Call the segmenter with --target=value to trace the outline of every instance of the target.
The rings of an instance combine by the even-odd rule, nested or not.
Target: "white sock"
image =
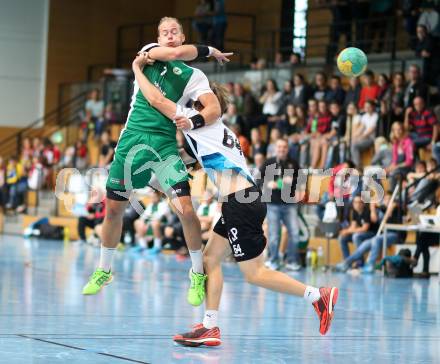
[[[319,289],[311,286],[306,286],[306,289],[304,295],[304,299],[310,303],[313,303],[320,299],[320,294]]]
[[[116,248],[108,248],[102,245],[101,246],[100,257],[99,268],[103,269],[104,271],[109,272],[111,269],[113,257],[116,250]]]
[[[154,238],[153,245],[155,249],[161,249],[162,247],[162,239],[160,238]]]
[[[211,329],[217,326],[218,326],[218,311],[216,310],[206,310],[205,313],[203,321],[203,326],[208,329]]]
[[[146,249],[147,247],[147,243],[146,238],[142,237],[143,238],[138,238],[138,243],[141,248]]]
[[[192,264],[192,268],[193,272],[202,274],[204,273],[203,262],[203,257],[201,249],[197,250],[189,250],[189,253],[191,258]]]

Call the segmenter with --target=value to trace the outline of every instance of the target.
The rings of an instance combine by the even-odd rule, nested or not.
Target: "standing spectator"
[[[361,116],[359,124],[354,125],[353,137],[351,149],[351,156],[353,161],[357,167],[361,167],[361,153],[366,150],[373,146],[379,116],[375,109],[375,104],[373,100],[369,100],[365,102],[365,113]]]
[[[104,126],[104,101],[100,97],[100,93],[99,89],[93,89],[90,93],[87,101],[85,105],[85,113],[86,130],[90,129],[94,129],[95,133],[95,136],[100,136]]]
[[[429,34],[427,29],[425,25],[417,25],[417,40],[415,44],[415,52],[417,57],[421,58],[423,63],[422,70],[423,70],[422,75],[423,74],[422,78],[425,83],[435,86],[440,86],[439,77],[439,71],[440,55],[438,49],[438,45],[436,45],[434,40],[431,34]]]
[[[353,200],[349,226],[341,230],[339,234],[339,242],[344,260],[350,256],[350,253],[348,243],[353,242],[357,249],[363,241],[373,236],[375,232],[371,228],[372,224],[371,223],[370,208],[362,200],[361,196],[355,196]]]
[[[368,26],[369,31],[369,41],[366,46],[366,52],[372,51],[372,45],[374,40],[377,34],[378,40],[376,52],[379,53],[383,52],[384,48],[385,42],[389,37],[389,31],[387,31],[388,25],[391,21],[391,17],[393,14],[393,0],[371,0],[370,9],[370,17],[371,21]]]
[[[297,162],[288,157],[288,141],[285,139],[279,139],[276,144],[276,156],[268,159],[263,165],[261,169],[260,189],[270,193],[271,199],[267,206],[267,211],[269,247],[269,259],[268,266],[272,269],[280,269],[279,248],[281,224],[286,226],[288,234],[288,245],[286,259],[286,268],[290,270],[297,270],[301,269],[298,256],[299,228],[298,205],[294,203],[283,201],[282,188],[287,189],[289,197],[295,197],[296,182],[299,166]],[[266,178],[266,171],[269,166],[280,172],[272,178]],[[286,174],[287,169],[292,173]]]
[[[199,3],[196,8],[194,13],[195,19],[193,22],[193,26],[199,34],[199,44],[208,44],[208,35],[212,27],[212,20],[210,16],[211,10],[211,6],[207,0],[199,0]]]
[[[410,132],[410,136],[413,141],[417,151],[422,148],[428,148],[429,150],[436,149],[435,144],[438,137],[438,122],[434,114],[430,110],[426,109],[424,99],[421,97],[415,97],[413,103],[415,108],[408,108],[406,112],[405,123],[405,127],[406,131]]]
[[[402,124],[399,122],[394,122],[391,129],[392,155],[392,163],[386,170],[390,177],[390,191],[393,191],[397,183],[397,178],[404,178],[412,169],[414,161],[414,144],[410,137],[406,134]]]
[[[364,84],[361,90],[360,95],[359,101],[358,105],[360,110],[363,112],[366,101],[369,100],[377,101],[380,93],[380,88],[375,82],[374,73],[370,70],[364,73],[366,74],[363,77],[363,82]]]
[[[405,90],[404,99],[404,104],[405,108],[412,106],[414,98],[418,96],[422,97],[425,100],[427,100],[428,92],[428,88],[426,84],[422,81],[420,69],[418,65],[413,64],[409,67],[408,74],[408,82]]]
[[[349,81],[349,87],[345,95],[344,104],[344,108],[347,108],[348,104],[353,103],[358,106],[360,95],[362,87],[359,80],[359,77],[351,77]]]
[[[18,186],[22,176],[23,176],[23,169],[21,164],[17,161],[16,157],[10,157],[8,163],[6,167],[6,183],[8,191],[8,201],[6,205],[6,209],[15,209],[18,204]]]
[[[112,141],[110,138],[110,134],[108,130],[105,130],[101,135],[101,145],[99,158],[98,165],[100,167],[107,167],[111,162],[113,158],[115,149],[116,147],[116,142]]]
[[[294,87],[293,88],[292,98],[291,102],[296,106],[306,107],[308,101],[309,95],[309,90],[307,85],[305,82],[304,77],[302,74],[296,73],[293,78]]]
[[[341,105],[344,103],[345,98],[346,94],[344,89],[342,87],[341,83],[341,79],[338,75],[333,75],[330,80],[330,88],[326,96],[326,101],[330,103],[335,102]]]
[[[327,85],[327,77],[325,73],[323,72],[318,72],[315,76],[315,83],[312,89],[312,98],[318,101],[325,100],[326,100],[329,89]]]
[[[105,216],[106,210],[106,202],[105,198],[100,201],[96,201],[97,191],[93,189],[91,200],[87,203],[86,208],[88,214],[85,216],[80,216],[78,220],[78,225],[77,229],[79,237],[79,242],[85,243],[87,241],[86,232],[86,227],[93,229],[97,226],[103,222]]]
[[[213,18],[212,39],[212,43],[214,47],[220,50],[224,50],[224,41],[225,33],[227,25],[227,19],[225,11],[225,0],[214,0]]]

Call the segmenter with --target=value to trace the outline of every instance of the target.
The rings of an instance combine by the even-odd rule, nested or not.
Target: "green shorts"
[[[189,177],[185,166],[179,155],[177,144],[175,137],[156,133],[156,134],[135,131],[125,129],[118,142],[115,153],[114,159],[111,165],[106,185],[107,189],[119,191],[129,191],[146,187],[150,182],[153,172],[158,180],[158,181],[164,192],[168,192],[172,187],[179,183],[188,181]]]

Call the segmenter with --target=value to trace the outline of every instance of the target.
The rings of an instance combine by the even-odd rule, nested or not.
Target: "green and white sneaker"
[[[88,283],[84,286],[82,293],[84,295],[94,295],[98,293],[104,286],[109,284],[113,280],[113,276],[111,272],[106,272],[102,269],[101,268],[97,268],[96,270],[91,276]]]
[[[190,282],[191,280],[190,288],[188,289],[187,300],[189,304],[194,306],[198,306],[202,304],[205,298],[205,286],[207,275],[201,273],[197,273],[190,269],[189,274]]]

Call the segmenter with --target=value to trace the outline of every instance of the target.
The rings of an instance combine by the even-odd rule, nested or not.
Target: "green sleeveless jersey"
[[[180,61],[173,61],[165,62],[157,61],[151,66],[145,66],[143,72],[150,82],[158,88],[166,98],[181,105],[185,105],[190,99],[195,100],[203,93],[212,92],[209,87],[209,83],[205,75],[199,70],[191,67]],[[143,95],[136,81],[134,83],[134,90],[126,125],[127,129],[135,131],[166,134],[175,138],[176,128],[173,122],[150,105]],[[147,51],[152,48],[158,46],[157,44],[149,44],[142,49],[142,51]]]

